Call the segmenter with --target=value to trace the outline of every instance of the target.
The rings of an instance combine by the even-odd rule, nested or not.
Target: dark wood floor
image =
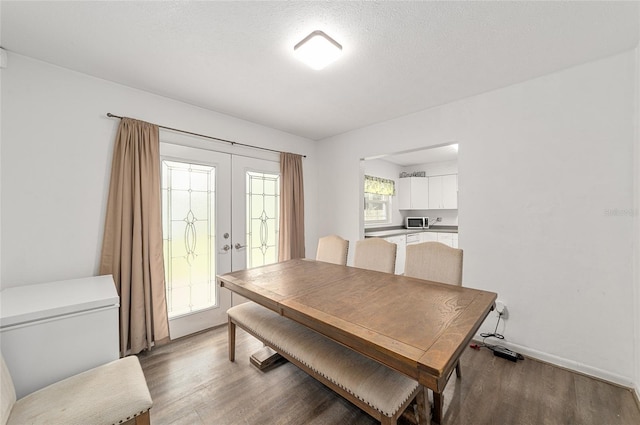
[[[151,424],[225,425],[246,424],[250,425],[355,424],[377,424],[373,419],[289,363],[277,367],[264,374],[249,363],[249,356],[263,345],[238,328],[236,363],[228,362],[226,326],[172,342],[140,357],[154,404],[151,413]],[[640,425],[640,411],[632,393],[628,390],[530,359],[515,363],[496,357],[488,350],[476,351],[468,348],[461,359],[463,377],[458,380],[453,376],[445,391],[445,406],[444,425],[516,424],[521,425],[563,424],[588,425]]]

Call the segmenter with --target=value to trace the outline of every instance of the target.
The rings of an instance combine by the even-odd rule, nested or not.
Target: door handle
[[[227,244],[225,244],[222,248],[225,252],[229,251],[231,248],[231,246]]]
[[[245,248],[247,246],[245,245],[241,245],[240,243],[236,243],[235,245],[235,249],[240,250],[241,248]]]

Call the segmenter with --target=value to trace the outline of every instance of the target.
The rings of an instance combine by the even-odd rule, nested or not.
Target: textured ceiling
[[[17,2],[1,1],[1,40],[4,49],[71,69],[316,140],[533,78],[636,47],[638,40],[640,14],[638,2],[215,2]],[[324,31],[343,45],[343,58],[321,71],[313,71],[292,57],[293,45],[316,28]]]

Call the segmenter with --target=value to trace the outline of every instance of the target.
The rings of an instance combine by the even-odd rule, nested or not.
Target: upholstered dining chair
[[[348,253],[349,241],[342,238],[336,235],[329,235],[319,239],[316,258],[317,261],[332,263],[346,266]]]
[[[10,372],[2,356],[0,356],[0,425],[89,424],[150,425],[149,410],[153,404],[142,368],[136,356],[121,358],[56,382],[18,399]]]
[[[380,238],[369,238],[357,241],[355,246],[354,261],[354,267],[389,273],[393,274],[395,271],[395,266],[397,249],[397,245]]]
[[[406,249],[405,268],[405,276],[426,280],[445,283],[453,285],[462,286],[463,250],[450,247],[439,242],[426,242],[422,243],[407,245]],[[455,368],[457,377],[461,378],[461,371],[459,359]],[[442,406],[442,400],[439,400],[437,404]]]
[[[407,245],[406,249],[405,270],[404,275],[410,277],[462,286],[462,281],[463,255],[463,250],[450,247],[439,242],[425,242],[423,243]]]

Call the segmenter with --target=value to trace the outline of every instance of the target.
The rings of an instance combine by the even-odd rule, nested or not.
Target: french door
[[[226,309],[246,300],[217,285],[216,275],[277,261],[277,248],[279,205],[279,162],[239,156],[178,145],[161,143],[161,162],[165,275],[170,334],[173,339],[227,322]]]

